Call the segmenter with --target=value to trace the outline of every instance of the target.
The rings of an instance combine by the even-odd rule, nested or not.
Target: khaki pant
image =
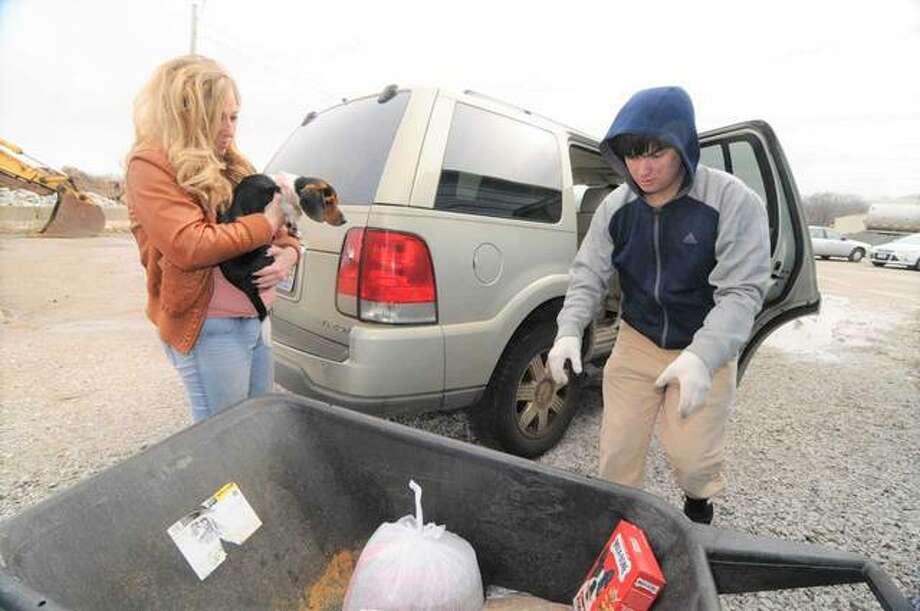
[[[617,341],[604,369],[603,388],[604,410],[600,436],[600,477],[617,483],[641,488],[644,481],[648,449],[656,420],[659,426],[659,439],[673,469],[678,484],[688,496],[695,498],[710,498],[721,492],[725,485],[722,471],[724,436],[729,409],[735,397],[737,361],[731,361],[716,372],[703,406],[686,419],[678,413],[679,387],[673,382],[664,389],[655,388],[654,383],[663,370],[679,355],[680,350],[663,350],[626,323],[621,321]]]

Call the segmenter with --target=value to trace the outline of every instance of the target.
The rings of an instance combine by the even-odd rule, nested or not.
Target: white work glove
[[[573,336],[565,336],[557,339],[549,352],[547,360],[551,376],[557,386],[562,386],[568,382],[568,378],[565,372],[565,362],[570,360],[572,369],[576,375],[582,373],[581,352],[581,342],[580,338]]]
[[[678,409],[681,417],[686,418],[698,410],[703,404],[707,393],[711,385],[711,376],[707,367],[700,357],[685,349],[670,365],[665,368],[654,384],[658,388],[663,388],[675,380],[679,383],[679,402]]]

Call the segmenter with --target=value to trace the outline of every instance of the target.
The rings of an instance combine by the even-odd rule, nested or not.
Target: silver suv
[[[348,101],[321,112],[310,112],[265,169],[324,177],[337,189],[348,223],[340,227],[303,222],[304,257],[275,305],[272,317],[277,381],[288,390],[380,416],[468,408],[478,435],[509,452],[534,457],[551,448],[564,433],[579,403],[580,379],[558,388],[546,376],[546,356],[555,336],[555,319],[567,289],[569,265],[598,205],[622,180],[601,158],[595,138],[531,112],[468,90],[461,94],[434,89],[398,89],[392,85],[379,94]],[[773,285],[740,361],[740,373],[764,337],[785,321],[817,311],[819,303],[811,246],[793,178],[772,129],[764,122],[749,122],[702,134],[702,163],[734,173],[760,194],[768,207],[773,255]],[[583,341],[588,360],[605,358],[615,341],[618,300],[614,290]]]

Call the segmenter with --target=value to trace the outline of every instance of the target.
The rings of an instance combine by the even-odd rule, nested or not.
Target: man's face
[[[624,158],[627,168],[632,178],[646,196],[646,201],[653,205],[664,204],[674,197],[679,189],[684,173],[680,157],[674,148],[669,147],[644,155]]]

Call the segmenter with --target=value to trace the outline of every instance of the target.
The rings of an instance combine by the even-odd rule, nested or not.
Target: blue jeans
[[[167,356],[182,378],[188,394],[193,422],[201,421],[247,398],[267,393],[272,389],[274,375],[271,348],[262,338],[262,323],[256,318],[207,318],[196,342],[189,353],[183,353],[164,343]]]

